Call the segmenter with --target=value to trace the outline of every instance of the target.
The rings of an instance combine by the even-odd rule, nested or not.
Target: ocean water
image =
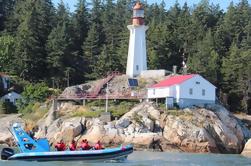
[[[202,154],[180,153],[176,153],[146,152],[133,152],[133,154],[129,155],[128,159],[124,162],[119,163],[109,162],[90,162],[88,163],[80,161],[76,162],[61,162],[63,161],[57,162],[58,161],[52,162],[40,162],[10,161],[0,161],[0,166],[121,166],[177,166],[251,166],[251,159],[244,157],[240,155],[210,154]]]

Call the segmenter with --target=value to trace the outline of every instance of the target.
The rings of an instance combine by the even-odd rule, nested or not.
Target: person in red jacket
[[[82,146],[80,146],[82,150],[90,150],[91,148],[91,146],[89,145],[87,140],[85,138],[83,141],[82,139],[81,145]]]
[[[57,150],[58,151],[65,151],[66,150],[66,146],[62,139],[61,138],[60,142],[58,142],[55,146],[55,147]]]
[[[75,151],[77,149],[77,145],[75,140],[73,139],[70,144],[69,147],[70,151]]]
[[[95,150],[99,150],[104,149],[101,144],[99,140],[95,145],[94,148]]]

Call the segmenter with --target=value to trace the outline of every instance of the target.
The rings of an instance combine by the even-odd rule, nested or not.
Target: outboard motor
[[[15,154],[14,150],[10,148],[3,148],[1,152],[1,159],[4,160],[8,160],[8,158]]]

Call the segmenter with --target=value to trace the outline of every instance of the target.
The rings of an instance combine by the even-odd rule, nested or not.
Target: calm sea
[[[150,152],[135,152],[129,156],[127,161],[120,163],[98,163],[92,162],[94,163],[76,162],[35,162],[13,161],[0,161],[0,166],[121,166],[163,166],[219,166],[251,166],[251,159],[238,155],[233,155],[211,154],[199,154],[177,153],[170,153]]]

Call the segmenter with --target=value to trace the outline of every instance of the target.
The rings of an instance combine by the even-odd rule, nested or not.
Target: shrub
[[[15,105],[13,103],[6,101],[0,101],[0,114],[6,114],[17,113],[17,109]]]
[[[75,117],[81,117],[92,118],[99,117],[102,111],[77,111],[73,113],[72,116]]]
[[[49,87],[44,83],[40,83],[36,84],[29,84],[26,86],[25,86],[24,90],[21,95],[22,95],[22,98],[18,100],[17,105],[19,112],[29,112],[29,105],[33,105],[36,102],[44,102],[52,93],[49,89]],[[25,109],[27,110],[24,110]]]
[[[48,108],[47,107],[43,107],[42,108],[41,103],[37,102],[33,104],[31,103],[22,110],[23,118],[27,120],[33,121],[35,122],[40,119],[48,112]]]

